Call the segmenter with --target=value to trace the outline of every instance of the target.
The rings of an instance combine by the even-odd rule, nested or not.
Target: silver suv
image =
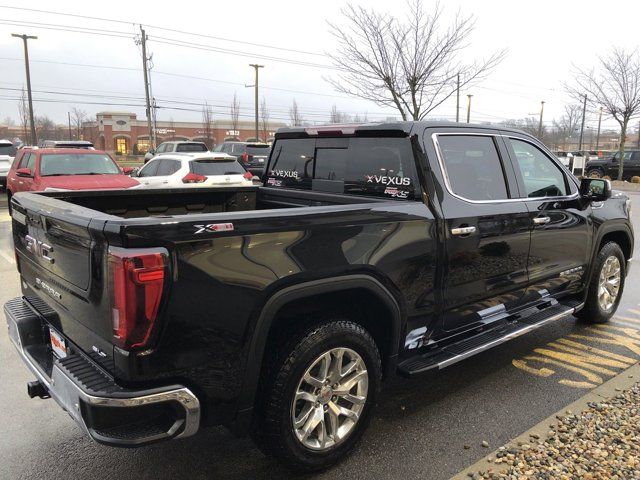
[[[146,163],[157,155],[166,153],[183,152],[207,152],[208,148],[205,143],[192,141],[168,141],[160,144],[155,150],[151,149],[144,155],[144,163]]]

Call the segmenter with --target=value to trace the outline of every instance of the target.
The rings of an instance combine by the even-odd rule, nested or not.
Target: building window
[[[138,139],[137,145],[137,149],[138,153],[143,154],[147,153],[150,147],[149,139]]]
[[[122,155],[126,155],[127,153],[127,142],[126,138],[117,138],[115,139],[116,147],[116,154]]]

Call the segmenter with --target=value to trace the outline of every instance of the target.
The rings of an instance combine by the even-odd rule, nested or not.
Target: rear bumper
[[[74,352],[62,360],[54,356],[45,340],[48,330],[46,325],[23,298],[14,298],[5,304],[4,309],[9,331],[9,336],[24,362],[51,396],[83,429],[93,440],[106,445],[124,447],[135,447],[166,440],[190,436],[196,433],[200,424],[200,402],[188,388],[178,385],[142,390],[124,389],[82,353]]]

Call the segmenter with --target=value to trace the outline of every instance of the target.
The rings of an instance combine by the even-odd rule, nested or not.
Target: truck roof
[[[296,138],[323,135],[354,135],[378,132],[386,134],[408,136],[413,130],[421,130],[427,128],[445,128],[500,130],[531,136],[524,131],[500,125],[486,124],[461,123],[446,121],[439,121],[410,121],[384,122],[360,124],[334,124],[317,126],[295,127],[286,127],[278,129],[275,136],[277,138]]]

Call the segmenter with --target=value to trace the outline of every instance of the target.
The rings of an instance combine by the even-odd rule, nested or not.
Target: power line
[[[210,35],[179,30],[161,26],[146,24],[147,27],[191,36],[207,38],[216,40],[229,42],[277,50],[316,56],[327,56],[323,53],[295,49],[245,41]],[[94,20],[96,21],[107,22],[130,25],[134,25],[140,23],[114,19],[95,17],[91,16],[46,10],[12,6],[0,5],[0,8],[40,13],[77,18]]]

